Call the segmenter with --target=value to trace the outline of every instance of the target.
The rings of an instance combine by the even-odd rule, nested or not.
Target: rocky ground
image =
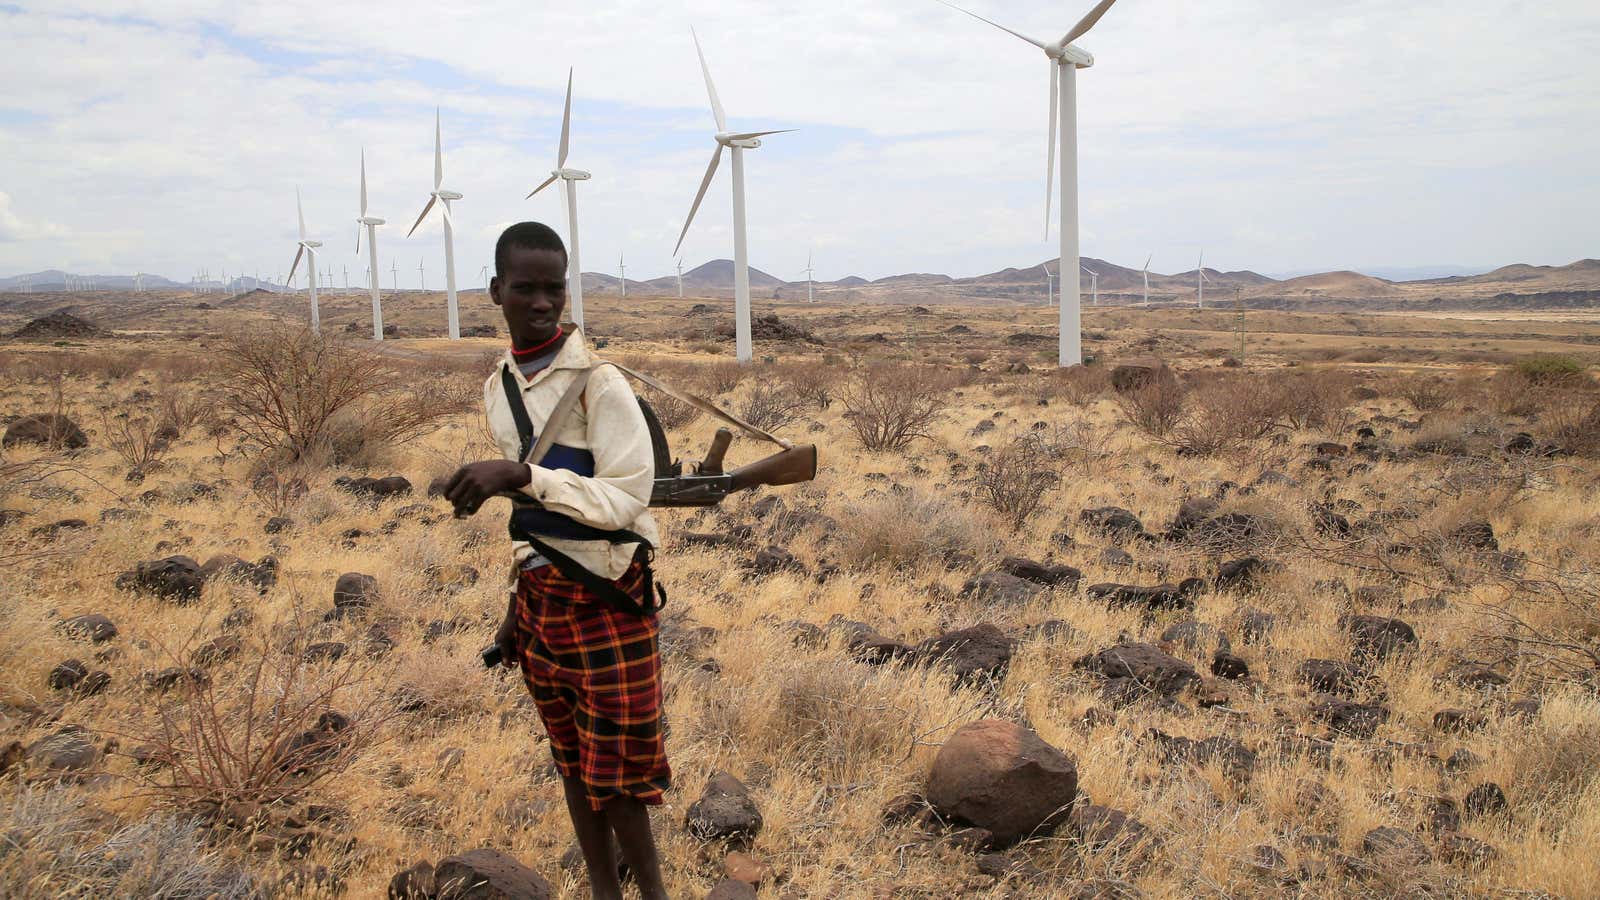
[[[930,350],[865,340],[846,357],[797,333],[757,349],[782,361],[739,370],[704,344],[617,340],[608,350],[822,448],[817,482],[739,497],[714,510],[662,512],[668,743],[676,785],[654,819],[674,897],[1590,896],[1600,879],[1600,597],[1595,385],[1588,374],[1304,365],[1280,358],[1237,368],[1161,339],[1120,348],[1171,359],[1054,375],[1011,328]],[[135,360],[90,343],[8,367],[0,382],[5,431],[0,497],[0,891],[5,896],[587,896],[542,732],[518,680],[478,662],[503,609],[504,509],[456,521],[428,485],[463,461],[491,455],[475,409],[483,361],[395,343],[381,385],[442,385],[426,397],[362,396],[314,454],[288,465],[232,412],[216,349],[152,340]],[[866,366],[936,365],[896,384],[926,401],[932,418],[901,448],[869,451],[860,442]],[[656,397],[678,455],[698,457],[716,423]],[[425,421],[407,431],[381,427],[426,401]]]

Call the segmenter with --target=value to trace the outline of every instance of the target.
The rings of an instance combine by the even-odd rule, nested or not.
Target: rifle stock
[[[815,445],[794,446],[724,474],[694,475],[655,479],[649,505],[653,507],[694,507],[715,505],[731,493],[759,486],[780,486],[814,480],[817,469],[817,453]]]

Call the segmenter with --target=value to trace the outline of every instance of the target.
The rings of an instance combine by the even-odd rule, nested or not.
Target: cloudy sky
[[[1049,64],[1036,48],[930,0],[554,3],[538,0],[232,3],[221,0],[29,0],[0,6],[0,276],[47,268],[111,274],[145,270],[184,281],[199,268],[268,277],[286,271],[294,250],[296,186],[327,266],[360,282],[366,258],[354,256],[359,152],[366,147],[373,213],[391,221],[378,238],[384,280],[442,285],[442,242],[436,221],[404,237],[430,190],[434,107],[442,108],[447,186],[466,194],[456,206],[459,283],[478,284],[499,228],[527,217],[566,227],[556,190],[523,200],[554,163],[567,68],[577,69],[572,164],[595,173],[579,190],[584,269],[613,271],[625,252],[630,278],[667,274],[679,229],[711,152],[713,126],[689,33],[696,26],[734,129],[797,128],[746,157],[752,265],[794,280],[813,251],[818,279],[928,271],[970,276],[1055,255],[1042,231]],[[1600,10],[1595,0],[1347,0],[1338,4],[1248,0],[1121,0],[1080,44],[1098,63],[1079,75],[1083,253],[1136,267],[1151,252],[1157,272],[1190,269],[1203,247],[1208,265],[1271,272],[1437,265],[1559,264],[1600,255]],[[972,0],[973,10],[1048,41],[1060,36],[1092,3]],[[686,266],[732,253],[726,165],[683,246]]]

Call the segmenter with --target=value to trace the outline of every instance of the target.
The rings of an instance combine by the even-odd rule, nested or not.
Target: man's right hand
[[[495,637],[495,643],[501,654],[501,665],[506,668],[516,667],[519,663],[519,652],[513,620],[508,616],[503,621]]]

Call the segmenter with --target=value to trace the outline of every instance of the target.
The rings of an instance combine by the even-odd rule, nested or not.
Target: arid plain
[[[1431,311],[1086,308],[1086,368],[1055,371],[1054,311],[1040,306],[757,301],[757,363],[733,364],[728,301],[590,296],[589,331],[608,356],[704,394],[822,453],[816,482],[737,497],[712,510],[660,511],[668,729],[676,786],[655,819],[674,896],[796,897],[1594,896],[1600,864],[1600,407],[1594,322],[1582,309]],[[303,296],[166,294],[0,295],[0,328],[10,332],[53,312],[72,315],[0,344],[0,413],[11,430],[0,469],[0,894],[7,896],[431,896],[450,856],[493,847],[532,870],[558,898],[587,896],[540,726],[518,679],[478,662],[504,608],[504,501],[460,521],[427,488],[462,462],[493,455],[481,422],[481,383],[504,337],[442,341],[442,296],[412,291],[386,300],[394,340],[367,341],[364,294],[323,295],[324,341],[299,333]],[[932,789],[946,744],[977,721],[966,742],[1037,735],[1049,764],[989,771],[1011,801],[974,811]],[[648,390],[683,460],[703,454],[717,423]],[[1040,821],[1029,794],[1060,789],[1060,757],[1076,770],[1076,797]],[[737,802],[698,802],[719,771],[739,781]],[[495,307],[466,293],[463,326],[496,326]],[[740,439],[735,464],[766,451]]]

